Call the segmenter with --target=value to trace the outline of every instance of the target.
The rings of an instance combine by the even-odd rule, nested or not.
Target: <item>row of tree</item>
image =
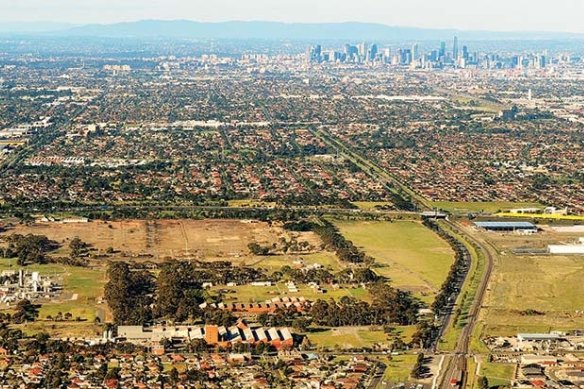
[[[432,305],[434,312],[438,315],[446,313],[447,308],[452,301],[457,295],[460,290],[463,281],[469,268],[470,254],[466,246],[446,231],[436,222],[425,219],[424,225],[436,232],[440,236],[450,245],[455,252],[455,261],[452,265],[446,279],[441,287],[440,291]]]
[[[343,261],[356,264],[366,262],[370,264],[373,264],[373,259],[360,250],[350,241],[345,238],[332,223],[326,220],[321,220],[321,224],[313,224],[313,231],[318,234],[327,249],[334,251],[339,258]]]

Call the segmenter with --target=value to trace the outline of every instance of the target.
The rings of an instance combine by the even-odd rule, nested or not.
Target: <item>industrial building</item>
[[[483,229],[488,231],[507,232],[536,233],[538,230],[537,226],[532,223],[528,222],[502,222],[488,221],[486,222],[476,222],[474,223],[477,228]]]
[[[273,346],[278,349],[285,347],[289,348],[294,345],[292,334],[288,328],[250,328],[244,321],[239,321],[235,326],[227,327],[214,325],[196,326],[179,325],[175,326],[163,326],[159,325],[151,327],[135,326],[118,326],[117,330],[118,334],[117,339],[139,344],[158,343],[164,339],[183,341],[190,341],[194,339],[204,339],[208,345],[218,345],[222,347],[228,347],[236,343],[246,343],[250,344],[265,343]]]
[[[578,243],[573,244],[559,245],[549,245],[548,250],[550,254],[571,255],[584,255],[584,238],[579,238]]]
[[[28,272],[22,269],[17,270],[4,270],[0,275],[0,303],[10,304],[26,298],[33,301],[40,299],[49,299],[53,298],[60,292],[61,288],[52,277],[42,275],[38,272]]]

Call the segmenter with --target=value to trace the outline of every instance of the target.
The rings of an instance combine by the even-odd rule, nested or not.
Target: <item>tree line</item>
[[[437,315],[441,315],[445,314],[452,299],[455,299],[461,287],[462,282],[467,274],[470,263],[469,262],[470,254],[466,246],[442,228],[438,223],[427,219],[422,223],[435,232],[447,242],[455,252],[455,260],[451,267],[447,277],[433,303],[432,308]]]

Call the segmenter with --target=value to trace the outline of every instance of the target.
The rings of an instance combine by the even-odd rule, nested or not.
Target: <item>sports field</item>
[[[454,260],[454,253],[448,244],[438,236],[418,222],[408,221],[385,222],[371,221],[358,221],[356,222],[335,222],[344,236],[375,259],[376,265],[374,269],[381,275],[389,278],[394,286],[411,291],[424,300],[431,302],[445,279]]]
[[[372,348],[378,345],[383,345],[387,346],[393,336],[384,333],[381,327],[340,327],[329,329],[316,329],[307,335],[311,343],[317,347],[329,349],[343,349],[368,347]],[[399,335],[406,343],[410,342],[413,334],[415,330],[415,326],[399,326],[395,328],[395,333]]]

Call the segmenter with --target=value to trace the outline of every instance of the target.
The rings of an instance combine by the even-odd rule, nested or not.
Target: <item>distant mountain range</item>
[[[75,26],[71,24],[62,23],[44,22],[4,22],[0,21],[0,34],[26,34],[43,33],[59,31],[64,31],[70,29]]]
[[[407,41],[447,40],[455,36],[467,40],[551,40],[584,39],[584,34],[552,32],[514,32],[468,31],[449,29],[432,29],[390,26],[381,24],[349,22],[345,23],[287,23],[254,21],[248,22],[236,21],[212,23],[183,20],[164,21],[158,20],[139,21],[113,24],[74,26],[51,23],[0,23],[0,33],[25,33],[36,34],[41,33],[60,36],[82,36],[119,38],[125,37],[136,38],[176,38],[221,39],[318,40],[352,40]]]

